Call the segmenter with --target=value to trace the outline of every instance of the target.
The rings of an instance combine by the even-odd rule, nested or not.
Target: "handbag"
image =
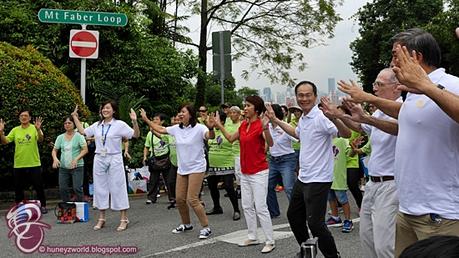
[[[76,213],[77,213],[76,205],[75,203],[63,202],[59,202],[56,206],[54,210],[54,213],[58,221],[58,223],[63,224],[71,224],[77,221]]]
[[[154,136],[153,134],[150,140],[150,145],[152,149],[152,153],[151,157],[148,158],[147,163],[151,171],[161,171],[166,170],[170,168],[170,164],[169,151],[168,153],[161,156],[156,157],[155,154],[154,149],[154,145],[152,140]]]

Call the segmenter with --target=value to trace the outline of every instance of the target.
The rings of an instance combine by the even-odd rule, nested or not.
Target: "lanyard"
[[[111,124],[109,124],[107,131],[106,131],[104,136],[104,126],[102,123],[102,141],[104,148],[105,146],[107,135],[111,127]]]

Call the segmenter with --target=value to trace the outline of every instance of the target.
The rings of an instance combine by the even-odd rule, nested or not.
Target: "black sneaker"
[[[206,211],[206,215],[210,215],[223,214],[223,212],[222,208],[213,208],[213,209],[207,212]]]
[[[47,214],[48,212],[47,208],[45,207],[40,207],[41,213],[43,214]]]
[[[193,226],[192,225],[188,225],[182,224],[180,225],[176,228],[172,230],[172,233],[176,234],[186,232],[184,231],[189,231],[193,229]]]
[[[235,221],[240,220],[240,216],[241,218],[240,213],[240,212],[237,211],[233,213],[233,218],[231,218]]]

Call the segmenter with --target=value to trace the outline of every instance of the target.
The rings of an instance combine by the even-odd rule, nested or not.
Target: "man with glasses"
[[[198,122],[202,124],[204,124],[204,121],[207,119],[208,115],[208,111],[206,107],[204,106],[200,106],[200,108],[198,110],[199,114],[198,112]]]

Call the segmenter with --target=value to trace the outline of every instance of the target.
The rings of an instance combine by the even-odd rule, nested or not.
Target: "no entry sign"
[[[96,59],[98,58],[99,40],[99,32],[90,30],[70,30],[69,51],[69,57],[74,58],[79,58]]]

